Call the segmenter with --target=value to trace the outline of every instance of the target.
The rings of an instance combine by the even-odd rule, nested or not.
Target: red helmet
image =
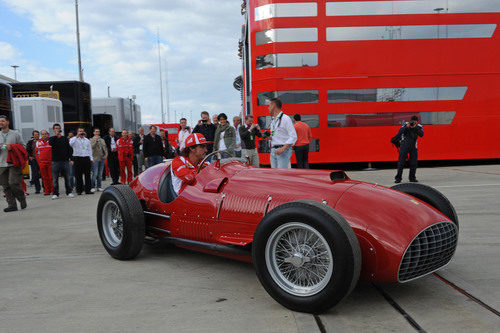
[[[200,133],[191,133],[185,140],[185,147],[189,147],[201,144],[206,144],[213,143],[208,141],[207,141],[205,137]]]

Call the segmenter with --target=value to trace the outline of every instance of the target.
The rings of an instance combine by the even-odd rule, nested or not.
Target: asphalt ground
[[[361,282],[344,302],[324,314],[317,316],[289,311],[274,301],[261,286],[250,264],[161,245],[145,246],[138,259],[125,262],[114,260],[105,252],[98,237],[95,214],[99,194],[78,196],[73,199],[63,197],[58,200],[32,194],[28,197],[28,209],[0,215],[0,332],[263,332],[500,332],[500,174],[500,165],[421,168],[417,175],[421,182],[435,187],[446,195],[455,206],[460,220],[460,236],[457,252],[449,265],[435,274],[404,284],[374,284]],[[351,178],[392,186],[394,170],[347,172]]]

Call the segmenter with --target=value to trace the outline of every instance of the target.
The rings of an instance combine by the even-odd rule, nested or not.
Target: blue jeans
[[[55,195],[59,195],[59,184],[58,180],[60,174],[64,177],[65,184],[66,194],[68,194],[72,192],[72,188],[70,182],[69,175],[70,165],[68,161],[58,161],[56,162],[52,162],[52,166],[53,188],[53,194]]]
[[[100,160],[102,161],[94,161],[92,165],[92,172],[91,187],[94,188],[101,188],[102,186],[102,177],[105,164],[104,160]]]
[[[162,156],[156,155],[158,156],[149,156],[148,159],[148,167],[151,167],[158,164],[162,163],[163,159]]]
[[[271,162],[271,168],[290,168],[290,160],[292,155],[292,151],[291,147],[289,147],[280,155],[276,154],[277,149],[273,148],[271,150],[271,154],[270,158]]]

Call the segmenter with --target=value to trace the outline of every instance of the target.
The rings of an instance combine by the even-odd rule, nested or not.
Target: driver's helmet
[[[185,147],[189,147],[202,144],[209,144],[214,142],[208,141],[207,141],[205,137],[200,133],[191,133],[185,140]]]

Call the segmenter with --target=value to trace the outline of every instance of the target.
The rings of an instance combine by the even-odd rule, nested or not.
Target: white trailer
[[[38,97],[31,97],[27,98],[13,98],[13,109],[15,129],[20,132],[25,142],[27,142],[32,136],[33,130],[48,130],[51,136],[53,133],[52,127],[56,123],[60,124],[64,134],[64,125],[62,111],[62,102],[58,99]]]
[[[140,122],[140,106],[134,103],[134,100],[127,98],[120,98],[111,97],[107,98],[92,98],[92,115],[111,115],[112,117],[113,126],[117,132],[121,131],[123,129],[136,131],[138,129]],[[101,124],[93,124],[98,127],[103,125]]]

